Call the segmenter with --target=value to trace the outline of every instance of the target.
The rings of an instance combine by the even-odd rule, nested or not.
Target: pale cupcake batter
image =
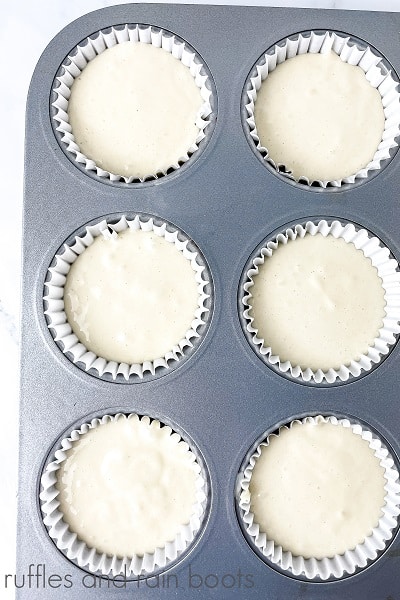
[[[257,94],[254,113],[257,131],[262,145],[267,148],[270,158],[277,164],[282,164],[291,171],[295,179],[305,176],[311,181],[317,180],[326,181],[338,180],[353,175],[368,164],[372,159],[382,139],[385,118],[380,93],[368,82],[362,69],[342,61],[338,55],[332,52],[324,54],[305,54],[296,56],[283,62],[267,76]]]
[[[108,360],[133,364],[162,357],[182,340],[191,326],[199,305],[199,294],[196,274],[189,261],[175,245],[152,231],[129,229],[110,239],[99,236],[73,263],[67,276],[64,292],[64,302],[67,318],[74,332],[87,349]]]
[[[141,420],[136,416],[112,421],[90,430],[74,443],[57,473],[57,482],[59,509],[70,530],[88,545],[99,552],[120,557],[149,553],[175,539],[182,525],[188,525],[196,502],[197,463],[185,442],[177,443],[176,436],[171,436],[171,428],[161,427],[158,421]]]
[[[338,369],[342,365],[347,365],[368,351],[383,324],[385,302],[382,281],[369,259],[351,243],[329,236],[306,234],[304,238],[298,238],[278,246],[259,268],[259,273],[253,276],[254,285],[249,290],[253,297],[248,302],[251,307],[250,315],[254,317],[253,327],[258,330],[257,337],[264,339],[264,347],[271,347],[271,355],[279,355],[281,362],[290,361],[293,366],[326,371],[330,368]]]
[[[271,436],[269,445],[262,448],[261,456],[257,459],[250,483],[251,511],[262,532],[266,533],[268,539],[295,555],[311,558],[331,557],[354,548],[372,533],[383,513],[385,490],[384,470],[366,441],[343,426],[323,422],[302,424],[294,423],[290,429],[282,429],[279,436]]]
[[[128,177],[145,177],[167,169],[178,162],[195,142],[200,130],[196,124],[203,102],[200,91],[187,67],[168,52],[145,43],[124,42],[105,50],[88,64],[73,84],[68,105],[68,115],[74,137],[82,153],[94,161],[100,167],[112,173]]]

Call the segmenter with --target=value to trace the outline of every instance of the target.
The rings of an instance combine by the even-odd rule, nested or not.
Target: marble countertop
[[[0,42],[2,56],[7,58],[3,61],[1,85],[2,119],[3,142],[1,146],[2,184],[1,200],[2,204],[3,226],[0,242],[0,251],[2,258],[0,262],[0,358],[3,376],[2,394],[3,404],[3,421],[6,425],[0,438],[0,478],[2,485],[0,520],[1,537],[0,542],[0,598],[10,599],[14,597],[14,590],[5,590],[4,574],[15,572],[15,530],[17,486],[19,351],[20,246],[22,230],[24,120],[25,102],[31,75],[38,59],[48,42],[67,24],[81,15],[96,9],[122,3],[113,1],[87,0],[83,2],[65,2],[61,0],[43,0],[39,2],[21,1],[6,4],[0,25]],[[229,4],[370,10],[400,11],[400,0],[219,0],[215,2],[199,0],[197,4]]]

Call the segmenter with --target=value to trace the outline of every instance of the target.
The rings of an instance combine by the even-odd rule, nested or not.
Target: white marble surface
[[[43,0],[36,2],[28,0],[3,4],[0,32],[1,56],[7,59],[2,60],[1,97],[2,142],[1,147],[2,187],[1,197],[3,226],[0,240],[0,361],[3,378],[1,386],[3,429],[0,439],[0,479],[2,486],[0,520],[0,598],[11,599],[15,593],[4,590],[4,573],[15,573],[15,527],[17,490],[18,404],[18,347],[20,279],[20,248],[22,215],[24,124],[25,100],[32,71],[42,51],[53,36],[68,23],[85,13],[95,9],[121,3],[112,1],[88,0],[81,2],[66,2],[62,0]],[[230,4],[324,8],[400,11],[400,0],[246,0],[232,1],[217,0],[214,4]],[[200,0],[202,4],[213,3],[209,0]]]

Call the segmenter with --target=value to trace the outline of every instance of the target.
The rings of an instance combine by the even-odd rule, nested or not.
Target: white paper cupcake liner
[[[138,377],[142,379],[147,372],[155,376],[157,369],[163,368],[170,369],[196,346],[200,340],[210,313],[208,303],[211,293],[206,293],[210,286],[205,263],[199,253],[188,249],[189,241],[181,232],[167,230],[167,223],[157,224],[152,217],[145,221],[137,214],[132,220],[123,215],[116,223],[110,223],[105,219],[94,225],[87,226],[83,234],[74,238],[74,242],[70,245],[64,244],[61,252],[56,254],[51,267],[49,267],[45,287],[47,291],[44,296],[46,320],[53,338],[67,357],[74,363],[78,363],[86,371],[93,370],[100,377],[107,374],[114,380],[123,378],[127,380]],[[110,361],[87,349],[73,332],[66,315],[63,300],[66,277],[73,263],[98,236],[110,237],[129,229],[135,230],[152,231],[174,245],[190,263],[195,275],[199,296],[198,305],[192,322],[184,337],[166,354],[151,361],[131,364],[120,362]]]
[[[358,229],[351,223],[343,225],[338,221],[329,222],[322,220],[315,223],[309,220],[305,225],[299,224],[278,234],[274,240],[269,241],[252,261],[252,267],[246,272],[247,277],[244,284],[242,302],[245,307],[243,314],[245,321],[245,332],[251,344],[255,346],[262,359],[280,372],[288,374],[292,377],[307,382],[313,381],[319,383],[325,382],[331,384],[338,380],[347,381],[351,376],[356,377],[360,376],[363,371],[369,371],[373,365],[379,363],[383,356],[387,355],[395,342],[400,331],[400,277],[399,266],[396,260],[391,257],[389,249],[384,246],[380,240],[364,229]],[[349,365],[343,365],[338,369],[320,370],[314,371],[310,368],[302,369],[299,365],[294,365],[289,361],[282,361],[279,355],[273,354],[272,348],[264,344],[264,339],[258,337],[258,330],[253,326],[254,318],[250,315],[251,307],[250,301],[252,297],[251,289],[254,284],[253,277],[259,273],[259,267],[270,257],[280,244],[285,244],[298,237],[302,238],[307,234],[315,235],[319,233],[325,237],[331,235],[336,238],[341,238],[352,244],[371,260],[372,265],[376,268],[385,292],[384,297],[386,304],[384,308],[385,316],[378,336],[366,354],[361,355],[360,359],[351,361]]]
[[[239,495],[238,502],[244,527],[252,544],[273,564],[295,576],[305,577],[309,579],[319,578],[325,580],[332,578],[342,578],[346,573],[350,575],[364,568],[382,552],[393,537],[394,531],[398,524],[398,517],[400,513],[400,489],[399,474],[393,459],[385,446],[377,436],[359,424],[353,423],[346,419],[339,419],[334,416],[323,416],[319,415],[315,417],[307,417],[301,420],[294,420],[289,425],[285,425],[280,428],[278,433],[273,433],[262,442],[251,456],[239,480]],[[380,466],[384,469],[385,487],[385,504],[382,509],[383,513],[376,528],[362,543],[340,555],[324,559],[308,558],[294,555],[269,539],[266,533],[261,531],[250,509],[250,495],[249,486],[254,467],[261,454],[262,448],[269,446],[269,437],[279,435],[283,428],[289,428],[295,423],[318,423],[327,422],[348,428],[368,442],[369,446],[380,461]]]
[[[358,40],[354,41],[350,36],[344,37],[333,31],[319,32],[312,31],[307,33],[291,37],[287,39],[279,45],[275,45],[272,51],[263,55],[255,67],[256,74],[250,77],[245,97],[246,122],[251,136],[258,150],[267,162],[278,172],[294,181],[299,181],[308,185],[315,184],[323,188],[330,187],[340,187],[344,184],[350,184],[368,177],[372,171],[380,170],[382,162],[391,158],[390,150],[398,146],[400,130],[400,95],[398,89],[398,83],[389,69],[384,64],[382,58],[373,53],[370,47],[366,46],[358,47],[363,43]],[[257,95],[262,83],[277,66],[286,60],[298,55],[309,53],[327,53],[333,50],[343,61],[361,68],[370,84],[378,90],[381,96],[385,119],[385,124],[382,139],[373,158],[364,168],[345,178],[336,180],[321,180],[311,181],[305,176],[296,179],[285,169],[285,165],[275,163],[268,153],[268,149],[262,146],[257,131],[254,115],[254,109]]]
[[[146,416],[140,417],[134,413],[127,415],[121,413],[114,415],[106,415],[84,424],[78,429],[72,431],[69,436],[61,441],[60,449],[55,452],[53,461],[46,466],[41,478],[40,504],[43,515],[43,520],[49,535],[65,556],[79,566],[99,575],[122,575],[129,577],[146,576],[165,568],[179,557],[193,541],[200,529],[204,518],[208,495],[206,478],[192,450],[179,434],[175,432],[168,426]],[[71,531],[67,523],[63,519],[63,515],[59,508],[59,492],[56,487],[58,470],[67,457],[67,451],[88,431],[111,421],[125,418],[132,419],[139,419],[147,424],[151,424],[157,427],[167,427],[171,436],[177,444],[183,444],[186,448],[189,457],[194,464],[196,475],[196,500],[189,523],[181,526],[175,539],[164,546],[156,549],[152,554],[146,553],[142,556],[125,557],[121,558],[98,552],[79,539],[76,533]]]
[[[168,32],[150,26],[135,24],[127,24],[120,27],[112,27],[87,38],[73,50],[61,66],[60,73],[56,78],[53,91],[58,98],[52,103],[55,126],[55,130],[61,141],[65,146],[71,158],[82,165],[89,172],[94,172],[100,177],[107,178],[111,181],[138,182],[142,182],[149,179],[157,179],[161,176],[165,176],[171,169],[176,170],[192,156],[198,149],[199,145],[205,137],[205,129],[211,123],[212,109],[212,95],[210,82],[211,78],[205,66],[197,54],[182,40]],[[147,177],[126,177],[116,173],[111,173],[97,166],[95,162],[84,155],[75,141],[68,115],[68,104],[73,83],[90,61],[107,49],[117,44],[128,41],[135,43],[141,43],[150,44],[171,54],[182,62],[189,70],[196,84],[200,91],[203,102],[196,121],[199,132],[194,144],[188,148],[186,154],[182,155],[176,163],[172,164],[165,170],[152,173],[148,173]]]

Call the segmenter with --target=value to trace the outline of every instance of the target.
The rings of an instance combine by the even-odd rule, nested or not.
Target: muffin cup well
[[[83,234],[74,237],[71,244],[64,244],[62,250],[57,254],[48,270],[45,286],[48,290],[44,295],[44,311],[47,323],[54,340],[68,358],[86,371],[90,370],[100,377],[107,375],[116,381],[140,379],[147,375],[155,376],[157,369],[171,369],[196,346],[201,340],[211,313],[211,290],[210,277],[205,262],[198,249],[190,249],[190,241],[180,231],[168,229],[166,223],[153,218],[144,221],[144,216],[136,215],[133,219],[123,216],[116,222],[104,219],[96,224],[87,226]],[[63,297],[66,278],[72,264],[98,236],[110,237],[129,229],[136,230],[153,231],[175,246],[191,264],[194,274],[199,296],[198,305],[192,322],[184,337],[166,354],[151,361],[131,364],[108,360],[87,349],[73,332],[66,316]]]
[[[400,130],[400,95],[397,88],[399,84],[393,72],[385,63],[384,59],[373,52],[369,46],[360,40],[331,31],[311,31],[294,35],[280,42],[262,56],[256,64],[250,75],[244,91],[243,97],[245,126],[258,152],[274,170],[292,180],[310,186],[339,188],[344,184],[353,184],[369,177],[372,172],[381,169],[385,161],[391,160],[391,149],[398,147]],[[378,90],[382,100],[385,118],[385,123],[382,138],[373,158],[364,168],[349,176],[338,180],[319,180],[311,181],[305,176],[295,179],[284,165],[275,163],[268,153],[268,149],[261,144],[257,131],[254,115],[254,110],[258,92],[263,82],[276,67],[286,60],[298,55],[309,53],[326,53],[331,51],[335,52],[344,62],[360,67],[364,72],[366,78],[372,86]]]
[[[43,516],[43,520],[49,535],[63,554],[79,566],[99,575],[123,575],[129,578],[145,577],[164,569],[184,552],[193,541],[201,527],[205,514],[208,496],[207,479],[193,451],[180,435],[167,426],[147,416],[139,416],[133,413],[128,415],[119,413],[115,415],[106,415],[101,418],[94,419],[89,423],[85,423],[78,429],[73,430],[69,435],[61,441],[60,448],[55,452],[51,462],[45,467],[41,479],[40,503]],[[90,547],[74,533],[63,519],[63,515],[60,509],[59,492],[56,487],[58,470],[67,457],[67,451],[89,431],[109,422],[120,419],[138,419],[147,425],[158,428],[165,427],[169,430],[169,434],[176,444],[183,444],[190,460],[194,465],[196,473],[196,500],[189,523],[180,526],[177,537],[163,546],[155,549],[154,553],[144,553],[143,556],[122,557],[100,553],[94,548]]]
[[[382,442],[374,433],[357,423],[352,422],[348,419],[319,415],[315,417],[307,417],[300,420],[294,420],[290,424],[282,426],[277,433],[273,433],[264,440],[250,457],[239,476],[238,485],[238,496],[237,500],[242,524],[250,544],[265,557],[267,561],[296,577],[304,577],[311,580],[318,578],[322,580],[337,579],[353,574],[364,568],[374,561],[385,548],[394,535],[394,531],[398,523],[398,516],[400,512],[400,492],[399,473],[392,457]],[[267,533],[261,531],[251,510],[249,485],[254,467],[261,454],[262,447],[267,447],[271,436],[278,436],[283,429],[288,429],[295,423],[319,423],[321,422],[330,423],[334,425],[350,428],[354,434],[360,436],[367,441],[384,470],[385,486],[385,504],[382,509],[383,513],[377,526],[362,544],[358,544],[355,548],[330,558],[316,559],[293,555],[290,551],[285,550],[273,540],[268,538]]]
[[[345,382],[351,377],[357,377],[381,361],[383,356],[387,355],[395,342],[400,331],[400,274],[397,261],[391,257],[389,249],[384,246],[380,240],[364,229],[359,229],[350,223],[343,225],[338,221],[329,222],[322,220],[316,223],[309,221],[304,224],[298,224],[278,234],[275,239],[268,241],[258,254],[251,260],[251,267],[247,270],[241,297],[241,302],[245,307],[243,312],[245,333],[250,343],[265,362],[280,372],[288,374],[293,378],[307,382],[313,381],[318,384],[324,382],[331,384],[337,381]],[[348,365],[343,365],[338,369],[332,368],[325,372],[320,369],[314,371],[310,368],[302,369],[299,365],[294,365],[289,361],[283,361],[279,356],[274,354],[270,346],[265,345],[264,340],[258,337],[258,331],[253,325],[254,319],[250,314],[251,308],[250,299],[252,298],[251,289],[254,284],[253,277],[258,274],[260,266],[270,257],[280,244],[287,244],[289,240],[294,240],[298,237],[303,238],[306,234],[315,235],[319,233],[325,237],[331,235],[336,238],[343,238],[347,243],[351,243],[358,249],[362,251],[365,257],[370,259],[382,281],[382,286],[385,292],[385,314],[382,327],[379,331],[379,336],[375,338],[373,345],[369,347],[367,354],[362,354],[359,360],[354,360]]]
[[[74,161],[82,165],[88,173],[95,172],[97,176],[108,179],[112,182],[122,181],[126,183],[139,182],[164,176],[170,171],[179,169],[198,149],[199,145],[206,136],[205,129],[212,122],[213,108],[214,103],[212,91],[211,76],[200,58],[188,44],[169,32],[152,26],[136,24],[126,24],[101,30],[81,42],[64,61],[55,79],[53,87],[53,92],[56,98],[52,105],[52,119],[56,135],[62,145],[67,151],[67,155]],[[196,119],[196,126],[199,130],[196,140],[179,159],[165,170],[149,173],[144,177],[132,176],[128,177],[102,169],[94,161],[83,154],[76,142],[69,122],[68,111],[68,104],[73,83],[90,61],[107,49],[117,44],[127,42],[150,44],[167,52],[182,62],[188,69],[200,91],[203,103]]]

